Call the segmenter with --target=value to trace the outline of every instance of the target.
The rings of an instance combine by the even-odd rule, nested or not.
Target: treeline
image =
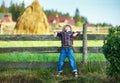
[[[16,2],[16,4],[12,2],[14,1],[11,0],[10,5],[9,7],[6,7],[5,2],[4,0],[3,1],[0,7],[0,12],[7,13],[8,12],[12,13],[13,20],[16,21],[17,21],[18,17],[23,13],[25,9],[25,5],[23,1],[21,4],[17,4]]]
[[[108,27],[113,27],[112,24],[107,23],[103,22],[105,23],[100,23],[94,24],[92,25],[98,27],[96,26],[105,27],[107,26]]]
[[[9,7],[6,7],[5,2],[5,0],[3,0],[2,4],[0,6],[0,12],[6,13],[9,12],[11,13],[14,21],[17,21],[18,17],[23,13],[25,9],[25,4],[23,0],[23,2],[19,4],[15,3],[14,4],[12,0],[11,1]],[[76,8],[74,16],[70,16],[69,13],[63,13],[58,11],[52,10],[45,10],[43,9],[47,17],[51,16],[52,15],[57,16],[55,15],[62,16],[67,16],[74,19],[75,21],[75,25],[77,26],[81,26],[85,23],[88,23],[87,18],[83,16],[81,16],[78,8]],[[92,24],[95,26],[113,26],[110,24],[104,23],[101,23],[97,24]]]
[[[81,26],[85,23],[88,23],[87,18],[82,16],[80,16],[79,10],[80,9],[76,8],[74,16],[70,16],[69,13],[64,13],[52,10],[44,10],[46,15],[48,16],[46,17],[52,16],[50,15],[57,16],[55,15],[62,16],[67,16],[74,19],[75,21],[75,25],[77,26]]]
[[[5,0],[3,0],[3,1],[0,7],[0,12],[5,12],[3,13],[8,12],[12,13],[13,19],[15,21],[17,21],[18,17],[23,13],[25,9],[25,4],[23,0],[23,2],[19,4],[15,3],[14,4],[12,0],[11,0],[10,5],[11,6],[7,7],[5,5]],[[68,14],[70,13],[63,13],[58,11],[52,10],[45,10],[43,9],[47,17],[51,16],[52,15],[57,16],[55,15],[62,16],[67,16],[71,18],[74,18],[75,22],[76,27],[77,26],[81,26],[83,23],[87,22],[87,19],[84,17],[80,16],[79,11],[80,10],[76,9],[75,14],[73,17]]]

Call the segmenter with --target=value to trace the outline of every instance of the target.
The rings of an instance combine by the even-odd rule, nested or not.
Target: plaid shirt
[[[59,32],[58,31],[57,36],[61,38],[61,41],[62,47],[72,47],[73,45],[73,41],[74,39],[73,34],[76,32],[68,31],[70,32],[63,31],[61,32]],[[78,32],[77,32],[78,34],[80,33]]]

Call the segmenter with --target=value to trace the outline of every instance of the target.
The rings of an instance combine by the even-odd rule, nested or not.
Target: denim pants
[[[64,62],[66,58],[67,56],[68,58],[70,63],[71,69],[72,67],[72,72],[76,72],[77,71],[75,58],[74,59],[74,55],[72,47],[66,47],[68,48],[62,47],[64,48],[61,48],[59,59],[58,64],[58,72],[62,72],[63,70]]]

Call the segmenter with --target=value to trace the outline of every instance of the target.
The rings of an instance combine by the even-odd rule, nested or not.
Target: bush
[[[120,27],[116,27],[118,28],[111,28],[109,29],[109,33],[105,39],[104,38],[103,52],[105,57],[110,64],[108,68],[107,69],[107,73],[108,77],[112,77],[116,79],[114,80],[116,80],[120,79]]]
[[[75,23],[75,26],[80,27],[84,26],[83,25],[83,23],[79,21]]]

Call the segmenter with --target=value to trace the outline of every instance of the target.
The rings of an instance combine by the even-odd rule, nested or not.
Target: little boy
[[[72,27],[69,25],[65,25],[62,32],[56,32],[54,33],[54,37],[58,37],[56,36],[60,37],[62,46],[60,53],[58,64],[58,72],[57,76],[58,78],[61,74],[63,70],[64,62],[66,57],[68,57],[72,70],[72,72],[73,72],[75,77],[79,77],[78,76],[76,65],[76,62],[74,57],[73,48],[72,50],[73,42],[74,36],[75,38],[78,34],[79,36],[79,32],[72,32]]]

